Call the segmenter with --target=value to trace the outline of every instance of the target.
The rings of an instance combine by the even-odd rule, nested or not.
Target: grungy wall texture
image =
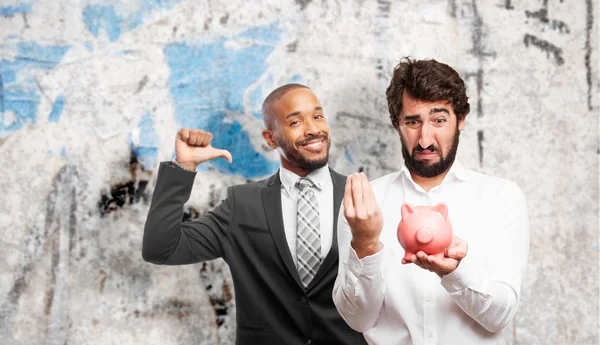
[[[222,261],[178,267],[156,267],[141,260],[142,230],[159,162],[174,157],[174,135],[181,125],[213,131],[214,146],[229,149],[235,159],[231,166],[221,159],[201,167],[185,218],[205,213],[221,199],[227,186],[265,177],[278,169],[277,156],[262,143],[260,112],[261,101],[275,87],[292,81],[309,85],[321,99],[332,130],[331,166],[346,174],[364,169],[372,180],[403,166],[399,139],[389,123],[384,92],[396,63],[403,56],[438,59],[456,68],[466,81],[472,106],[457,156],[466,167],[517,181],[527,196],[531,225],[531,253],[520,309],[512,325],[515,344],[598,345],[599,244],[598,105],[598,2],[594,0],[404,0],[400,1],[268,0],[195,1],[189,0],[60,0],[0,0],[0,16],[0,340],[4,344],[232,344],[235,325],[235,307],[230,273]]]

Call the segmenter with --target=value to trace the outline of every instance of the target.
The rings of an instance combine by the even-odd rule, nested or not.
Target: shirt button
[[[311,340],[307,340],[305,343],[305,345],[311,345],[312,343],[312,341]]]
[[[305,305],[307,304],[307,300],[306,297],[302,296],[304,297],[301,297],[301,304]]]
[[[432,336],[432,332],[431,331],[427,331],[426,337],[429,338],[433,337]]]
[[[431,301],[431,299],[428,295],[426,298],[426,301]]]

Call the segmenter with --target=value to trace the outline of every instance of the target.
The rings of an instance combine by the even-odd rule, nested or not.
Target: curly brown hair
[[[416,60],[409,57],[404,57],[394,69],[393,75],[389,86],[386,91],[386,95],[390,117],[393,126],[398,130],[399,122],[399,117],[402,107],[402,96],[405,89],[412,97],[420,100],[433,102],[442,100],[446,100],[450,103],[459,121],[471,111],[464,82],[455,70],[446,64],[437,61],[433,59],[421,60]]]

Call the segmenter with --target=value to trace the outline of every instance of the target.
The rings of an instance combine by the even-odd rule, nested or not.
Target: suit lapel
[[[299,286],[303,287],[297,269],[293,261],[285,233],[282,213],[281,190],[281,183],[278,171],[266,181],[266,185],[261,192],[262,200],[269,228],[274,241],[282,260],[292,276]]]
[[[330,270],[332,265],[337,265],[339,253],[338,252],[337,229],[339,211],[343,199],[345,188],[346,177],[345,177],[330,169],[331,178],[333,185],[333,200],[334,204],[333,225],[333,235],[331,248],[313,279],[307,288],[310,289],[315,284],[319,282],[326,273]],[[333,269],[337,270],[337,266]]]

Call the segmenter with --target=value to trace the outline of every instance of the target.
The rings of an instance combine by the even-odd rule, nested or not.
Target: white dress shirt
[[[527,210],[523,194],[515,183],[465,169],[456,161],[441,184],[426,192],[413,181],[407,168],[376,180],[371,183],[384,218],[384,224],[380,239],[383,248],[376,254],[359,259],[351,246],[351,232],[341,209],[338,226],[338,240],[340,260],[339,273],[333,291],[333,299],[339,312],[352,328],[363,332],[369,344],[390,345],[479,345],[512,343],[512,327],[507,327],[517,310],[522,280],[526,269],[529,247],[529,227]],[[454,234],[468,242],[468,252],[455,271],[440,278],[435,273],[422,269],[414,264],[403,265],[401,261],[405,253],[397,239],[397,226],[401,219],[401,206],[404,201],[414,205],[435,205],[440,202],[447,203]]]
[[[328,253],[331,247],[333,235],[333,214],[334,210],[333,189],[333,185],[328,165],[315,170],[305,177],[309,177],[318,188],[313,188],[318,202],[320,221],[321,256],[323,260]],[[286,238],[294,262],[297,266],[297,253],[296,249],[297,235],[297,205],[299,192],[295,185],[301,177],[292,172],[281,167],[279,172],[281,183],[282,213]]]

